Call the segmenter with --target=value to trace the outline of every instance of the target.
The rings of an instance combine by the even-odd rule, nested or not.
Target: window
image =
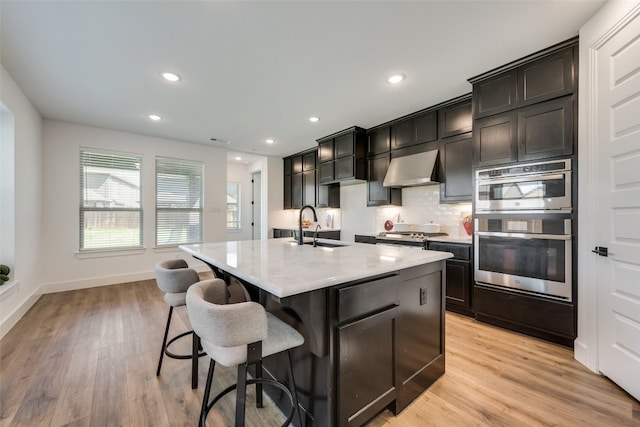
[[[227,183],[227,229],[233,229],[240,230],[240,183]]]
[[[156,158],[156,246],[175,246],[180,244],[199,243],[203,241],[203,164],[199,162],[165,158]]]
[[[141,248],[143,231],[141,200],[141,156],[103,152],[95,152],[80,150],[80,250],[116,249],[125,248]]]

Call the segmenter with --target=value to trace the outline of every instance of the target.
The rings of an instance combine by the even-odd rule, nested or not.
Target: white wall
[[[44,255],[40,268],[47,273],[42,278],[44,293],[126,282],[153,277],[153,268],[156,263],[167,258],[181,257],[200,270],[206,270],[203,263],[197,262],[178,249],[155,249],[155,157],[160,156],[204,162],[205,177],[204,194],[204,241],[226,241],[226,189],[227,171],[226,150],[208,146],[56,121],[45,120],[43,127],[43,228],[41,247]],[[81,147],[112,150],[143,155],[142,173],[143,197],[144,250],[105,252],[89,255],[78,253],[79,242],[79,154]]]
[[[241,226],[241,230],[227,230],[227,241],[242,240],[252,240],[252,229],[251,225],[252,215],[252,204],[251,206],[252,194],[251,172],[248,164],[228,162],[227,167],[227,183],[240,183],[240,193],[241,213],[240,211]]]
[[[8,245],[13,247],[3,247],[2,254],[9,260],[8,264],[12,267],[11,278],[19,283],[0,295],[0,338],[4,335],[35,302],[39,296],[39,282],[42,269],[41,260],[41,209],[42,179],[41,170],[42,148],[41,141],[42,119],[31,103],[2,64],[0,64],[0,100],[14,117],[13,144],[13,173],[4,171],[4,162],[2,177],[3,181],[1,198],[5,196],[5,191],[13,192],[8,199],[13,201],[3,205],[4,212],[2,218],[3,239],[9,227],[13,228],[13,242]],[[6,136],[3,132],[3,154]],[[8,178],[11,182],[3,182]]]

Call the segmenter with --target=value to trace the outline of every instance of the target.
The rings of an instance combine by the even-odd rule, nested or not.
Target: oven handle
[[[499,237],[514,238],[525,239],[532,240],[530,239],[551,240],[571,240],[572,236],[570,235],[537,234],[519,233],[490,232],[489,232],[476,231],[477,236]]]
[[[477,183],[478,185],[491,184],[497,184],[516,183],[523,182],[540,180],[544,181],[549,180],[561,180],[566,178],[566,174],[553,174],[549,175],[543,174],[541,175],[527,175],[520,177],[516,178],[492,179],[488,179],[478,180]]]

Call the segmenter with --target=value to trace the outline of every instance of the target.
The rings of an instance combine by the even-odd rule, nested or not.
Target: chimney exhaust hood
[[[383,187],[406,187],[438,184],[439,183],[431,178],[435,178],[435,167],[438,151],[433,150],[425,152],[396,158],[392,158],[390,164],[383,182]]]

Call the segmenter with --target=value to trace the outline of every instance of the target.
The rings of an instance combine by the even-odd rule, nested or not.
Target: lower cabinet
[[[454,257],[446,260],[446,309],[455,312],[466,315],[473,316],[472,304],[473,286],[473,273],[471,261],[472,249],[471,244],[433,241],[428,242],[428,249],[452,253]]]

